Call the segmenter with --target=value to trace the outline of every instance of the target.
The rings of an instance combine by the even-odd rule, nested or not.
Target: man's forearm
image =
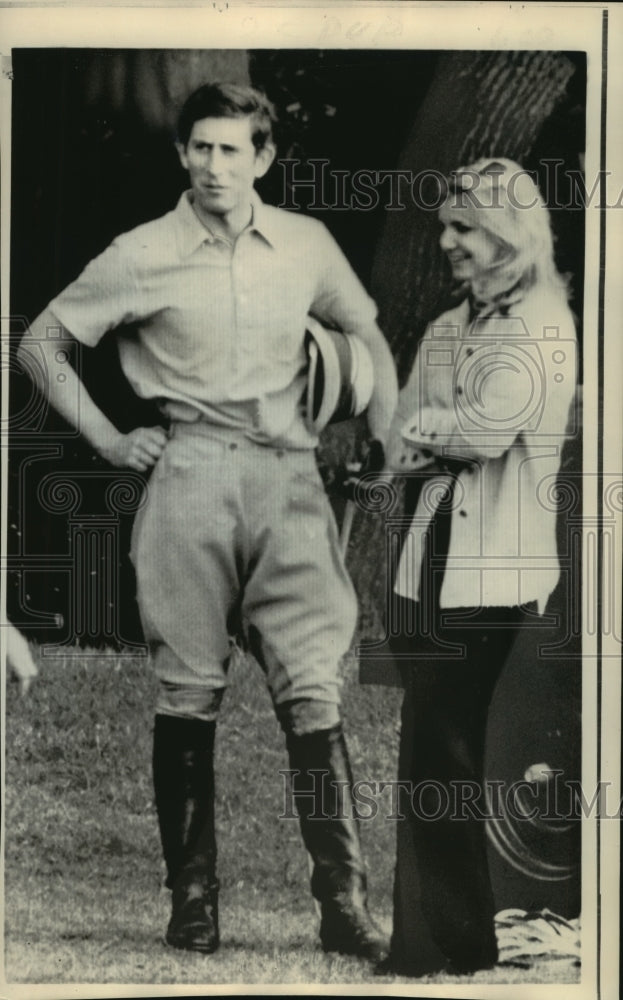
[[[376,335],[366,339],[366,343],[371,355],[374,368],[375,387],[368,409],[368,421],[372,437],[381,441],[384,447],[387,443],[388,437],[397,402],[398,394],[397,378],[394,361],[386,341],[381,332],[376,327]]]
[[[59,321],[49,310],[45,310],[31,325],[31,335],[23,338],[18,350],[18,359],[37,387],[58,413],[72,426],[81,433],[96,451],[106,457],[111,447],[122,435],[95,404],[69,361],[68,356],[75,342],[70,333],[63,328],[63,338],[48,338],[48,330],[60,327]]]

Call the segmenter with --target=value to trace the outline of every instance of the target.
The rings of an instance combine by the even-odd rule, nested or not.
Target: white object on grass
[[[23,696],[27,693],[32,682],[38,674],[38,670],[31,653],[27,642],[15,626],[7,622],[4,626],[7,642],[7,662],[9,667],[16,675],[20,684],[20,691]]]

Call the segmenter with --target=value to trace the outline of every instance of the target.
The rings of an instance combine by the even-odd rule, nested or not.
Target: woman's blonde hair
[[[498,305],[517,300],[530,288],[538,284],[547,286],[567,297],[567,283],[556,269],[549,212],[534,180],[518,163],[504,158],[483,158],[453,172],[449,184],[449,194],[445,204],[466,209],[473,224],[484,229],[499,245],[500,253],[494,264],[471,282],[474,296],[484,302]]]

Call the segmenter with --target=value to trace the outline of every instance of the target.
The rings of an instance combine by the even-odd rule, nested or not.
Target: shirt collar
[[[175,212],[178,223],[178,244],[181,257],[187,257],[206,241],[214,243],[217,238],[200,220],[194,211],[190,199],[191,191],[187,190],[182,194],[176,207]],[[252,218],[248,228],[255,232],[273,247],[278,247],[283,241],[283,230],[280,224],[280,214],[270,206],[265,205],[257,193],[253,191],[251,196]]]
[[[273,247],[277,248],[283,244],[285,238],[281,224],[281,213],[271,206],[265,205],[254,189],[251,202],[253,214],[249,229],[254,231]]]
[[[178,226],[178,245],[180,256],[185,257],[189,256],[201,245],[205,242],[214,242],[215,237],[202,223],[193,210],[190,200],[191,191],[185,191],[181,196],[175,210],[175,215]]]

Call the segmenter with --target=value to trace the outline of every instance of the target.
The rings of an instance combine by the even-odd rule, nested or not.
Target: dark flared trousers
[[[405,684],[399,764],[401,818],[398,824],[394,903],[394,925],[391,959],[396,967],[415,974],[442,969],[450,962],[458,972],[491,966],[497,961],[493,897],[487,862],[483,776],[487,714],[494,688],[520,627],[537,612],[534,604],[524,608],[467,608],[435,611],[432,622],[423,623],[421,606],[401,598],[400,621],[410,626],[392,640],[392,649],[401,666]]]

